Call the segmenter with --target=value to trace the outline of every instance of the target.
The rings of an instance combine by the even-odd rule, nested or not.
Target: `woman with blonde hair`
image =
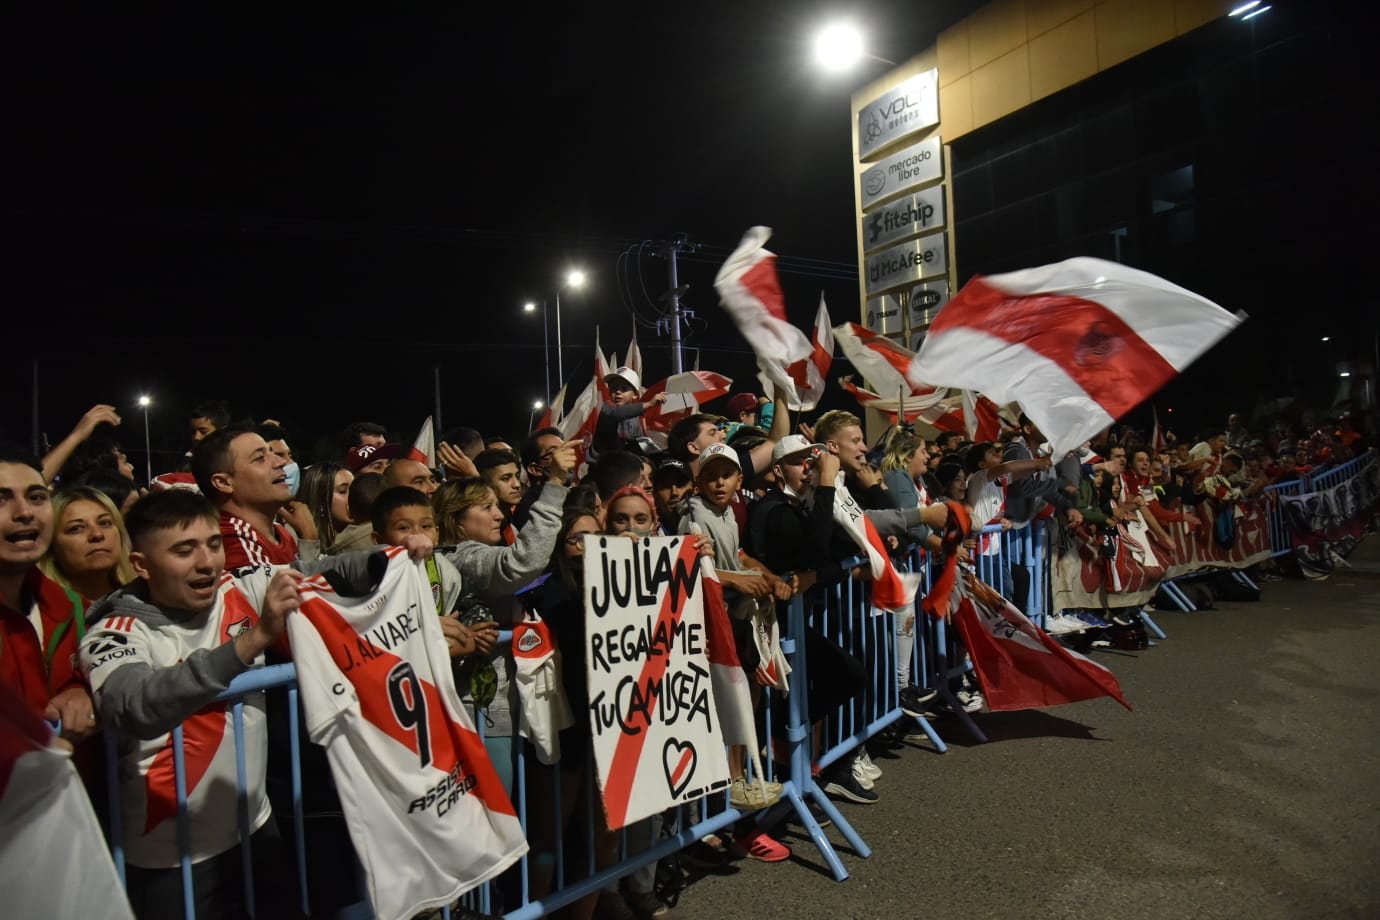
[[[95,600],[134,580],[135,575],[129,560],[130,543],[120,511],[109,497],[97,489],[82,486],[59,490],[53,497],[54,536],[48,552],[39,563],[44,574],[88,600]]]

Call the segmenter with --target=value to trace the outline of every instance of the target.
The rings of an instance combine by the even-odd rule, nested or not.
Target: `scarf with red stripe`
[[[968,507],[960,502],[946,500],[944,503],[948,510],[948,516],[941,536],[944,562],[929,592],[922,601],[922,606],[932,617],[943,618],[949,614],[957,573],[957,551],[967,537],[971,528],[971,521]]]
[[[919,580],[918,574],[898,574],[889,557],[887,545],[844,484],[844,474],[840,472],[835,483],[835,498],[833,506],[833,516],[835,523],[846,531],[857,546],[869,559],[872,582],[872,605],[876,609],[904,615],[911,613]]]

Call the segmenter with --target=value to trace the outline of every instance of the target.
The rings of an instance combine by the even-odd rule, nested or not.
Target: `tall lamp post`
[[[564,385],[562,345],[562,331],[560,307],[560,294],[564,288],[579,289],[584,285],[586,278],[585,273],[581,270],[576,269],[568,272],[562,284],[556,288],[555,298],[557,337],[558,380]]]
[[[550,362],[547,304],[546,299],[540,300],[543,324],[543,348],[545,364],[546,386],[546,402],[549,403],[551,399]],[[535,312],[537,308],[537,302],[529,301],[523,305],[524,312],[531,313]]]
[[[137,402],[143,413],[146,454],[146,477],[148,482],[152,482],[151,449],[149,418],[149,408],[152,403],[151,397],[145,394],[139,396]]]

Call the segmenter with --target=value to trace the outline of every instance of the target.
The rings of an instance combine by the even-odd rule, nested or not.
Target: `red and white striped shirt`
[[[244,519],[223,511],[220,514],[220,529],[226,554],[225,567],[229,572],[247,566],[270,565],[288,565],[298,560],[299,553],[298,544],[293,534],[280,524],[274,524],[274,533],[272,541]]]

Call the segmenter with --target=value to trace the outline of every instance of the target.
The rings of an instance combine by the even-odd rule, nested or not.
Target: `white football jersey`
[[[453,685],[450,661],[423,565],[410,561],[402,548],[389,548],[389,566],[375,595],[358,598],[341,597],[319,576],[304,582],[301,608],[287,622],[309,736],[327,752],[354,846],[365,871],[371,904],[379,920],[411,917],[426,909],[440,906],[499,874],[528,850],[515,810]]]
[[[179,622],[163,621],[154,626],[138,616],[111,614],[100,619],[89,630],[81,645],[82,664],[99,709],[102,704],[102,687],[108,677],[123,665],[146,664],[156,670],[180,664],[194,651],[215,649],[256,625],[259,618],[258,607],[228,572],[220,578],[215,605],[205,614]],[[236,756],[231,702],[213,702],[182,723],[192,861],[200,862],[239,844]],[[119,772],[126,857],[131,865],[149,868],[172,868],[179,864],[173,742],[171,732],[149,741],[121,738]],[[265,823],[272,814],[266,792],[266,720],[263,691],[243,697],[246,779],[251,833]],[[264,664],[260,655],[254,666]]]

